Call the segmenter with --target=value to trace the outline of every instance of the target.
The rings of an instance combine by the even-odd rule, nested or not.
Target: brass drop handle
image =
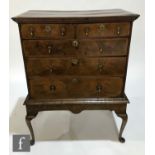
[[[103,53],[103,48],[102,47],[99,49],[100,53]]]
[[[79,63],[79,59],[72,59],[71,62],[73,66],[76,65],[80,64]]]
[[[53,69],[54,70],[52,66],[49,68],[50,73],[53,73]]]
[[[54,85],[50,85],[50,89],[51,93],[54,93],[56,90],[56,86]]]
[[[34,28],[32,26],[30,29],[30,36],[33,37],[34,37]]]
[[[88,36],[89,34],[89,30],[90,30],[87,26],[84,31],[85,31],[85,35]]]
[[[48,46],[48,53],[51,54],[52,54],[52,46]]]
[[[117,28],[117,35],[120,35],[121,31],[121,27],[119,25]]]
[[[97,84],[96,89],[97,93],[101,93],[102,89],[103,89],[102,86],[103,85]]]
[[[66,28],[64,27],[62,27],[60,32],[61,34],[61,36],[65,36],[66,32]]]
[[[101,71],[102,73],[104,66],[103,64],[98,64],[97,67],[100,73]]]
[[[79,46],[79,42],[76,40],[75,39],[72,43],[72,46],[76,48],[80,47]]]

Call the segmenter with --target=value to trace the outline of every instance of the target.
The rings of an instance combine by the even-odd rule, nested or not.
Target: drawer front
[[[81,24],[77,26],[77,37],[80,38],[85,38],[102,37],[112,37],[129,36],[130,34],[130,23],[100,23],[98,24]]]
[[[130,34],[130,23],[99,23],[97,24],[81,24],[77,25],[69,24],[22,24],[21,29],[22,38],[25,39],[32,39],[51,38],[55,38],[53,39],[62,38],[72,38],[75,36],[77,36],[78,38],[82,38],[105,37],[110,37],[129,36]]]
[[[121,95],[123,87],[123,79],[118,77],[109,78],[97,77],[93,78],[79,77],[55,77],[57,78],[52,77],[52,78],[36,78],[29,80],[30,88],[30,96],[35,99],[36,98],[40,99],[51,98],[74,98],[78,97],[83,98],[87,98],[106,97],[118,97]]]
[[[23,24],[21,27],[21,37],[24,39],[34,39],[51,38],[55,39],[60,38],[73,38],[74,36],[74,26],[73,28],[72,24]]]
[[[58,58],[60,59],[52,58],[43,58],[45,59],[37,58],[32,58],[27,60],[27,71],[29,76],[40,76],[59,75],[99,75],[118,76],[124,76],[126,64],[126,57],[107,57],[105,58],[89,58],[85,59],[81,58]]]
[[[110,56],[125,55],[127,54],[128,44],[128,40],[129,39],[125,38],[117,39],[106,39],[86,40],[51,40],[24,40],[23,43],[24,50],[25,56],[30,57],[40,56],[41,57],[46,56],[50,57],[59,56],[76,56],[80,55],[87,56]]]

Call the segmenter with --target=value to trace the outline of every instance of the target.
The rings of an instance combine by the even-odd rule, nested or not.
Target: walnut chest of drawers
[[[59,110],[69,110],[76,114],[84,110],[110,110],[115,112],[122,120],[119,136],[119,141],[123,142],[126,140],[121,136],[127,121],[126,107],[127,107],[128,100],[124,92],[127,70],[130,42],[133,22],[139,15],[131,13],[127,11],[117,9],[115,10],[81,11],[29,11],[13,18],[13,20],[17,22],[19,26],[20,35],[27,82],[28,91],[28,95],[24,103],[27,111],[26,122],[30,130],[32,140],[29,142],[34,145],[35,139],[31,121],[40,111]]]

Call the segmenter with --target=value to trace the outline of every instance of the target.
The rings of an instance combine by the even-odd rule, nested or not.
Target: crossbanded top
[[[91,18],[96,20],[101,18],[106,20],[107,19],[111,20],[116,18],[132,20],[136,19],[139,15],[137,14],[131,13],[131,12],[120,9],[112,9],[110,10],[90,10],[72,11],[59,11],[41,10],[31,10],[21,14],[17,16],[12,18],[14,20],[18,22],[26,21],[34,19],[39,21],[42,20],[47,19],[50,21],[57,21],[62,19],[63,21],[67,20],[66,21],[72,20],[73,21],[81,19],[83,19],[87,20]]]

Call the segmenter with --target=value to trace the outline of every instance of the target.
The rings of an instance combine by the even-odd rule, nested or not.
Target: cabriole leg
[[[121,118],[122,120],[122,122],[119,134],[119,140],[122,144],[123,143],[125,142],[125,138],[122,137],[122,134],[126,125],[128,119],[128,115],[126,113],[122,114],[120,114],[116,112],[117,116]]]
[[[35,118],[37,114],[36,112],[35,114],[31,115],[26,115],[25,119],[26,121],[26,123],[29,129],[31,136],[30,144],[33,145],[34,145],[35,141],[35,139],[34,132],[32,127],[31,120]]]

